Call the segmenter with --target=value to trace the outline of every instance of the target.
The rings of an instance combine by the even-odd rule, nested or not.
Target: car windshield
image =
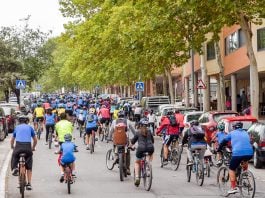
[[[253,122],[251,121],[241,121],[239,122],[243,123],[243,129],[246,130],[247,130],[252,126]],[[233,128],[233,126],[234,124],[240,121],[232,121],[234,122],[229,122],[229,131],[235,130]]]
[[[230,118],[231,116],[234,117],[238,114],[234,113],[230,113],[224,114],[226,113],[223,113],[219,114],[215,114],[214,113],[213,118],[217,123],[222,119],[229,116]]]
[[[192,115],[188,115],[187,118],[187,122],[189,122],[193,120],[198,120],[201,115],[202,114],[190,114]]]
[[[163,116],[167,115],[168,112],[171,111],[175,112],[176,108],[166,108],[168,109],[164,109],[162,114]]]

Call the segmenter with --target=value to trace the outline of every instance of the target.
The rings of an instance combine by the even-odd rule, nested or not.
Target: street
[[[161,144],[161,140],[157,137],[155,139],[155,155],[153,163],[153,184],[150,192],[145,191],[142,184],[137,189],[133,183],[133,175],[126,178],[124,182],[120,182],[117,164],[112,171],[107,170],[105,163],[105,155],[108,149],[112,147],[111,143],[96,142],[95,153],[91,155],[85,148],[81,138],[79,138],[79,133],[75,130],[74,134],[75,138],[75,142],[78,146],[79,152],[75,153],[77,158],[76,163],[77,176],[76,181],[72,186],[72,192],[69,196],[77,198],[90,197],[102,198],[109,197],[113,197],[117,198],[122,197],[139,197],[152,198],[157,197],[161,198],[182,197],[218,197],[219,192],[216,183],[216,174],[217,168],[212,168],[212,173],[210,178],[206,178],[202,187],[197,186],[194,173],[190,183],[186,183],[186,171],[185,167],[186,157],[186,152],[184,151],[182,156],[181,165],[177,171],[171,170],[170,165],[160,169],[160,160],[159,156]],[[56,198],[68,196],[66,183],[59,183],[60,171],[57,162],[58,155],[54,154],[55,148],[49,150],[47,145],[44,144],[43,134],[39,143],[38,141],[37,149],[34,153],[32,191],[26,191],[25,197],[30,198],[40,197],[45,198]],[[17,177],[12,176],[10,170],[7,177],[7,198],[19,197]],[[256,178],[256,182],[257,188],[256,197],[265,197],[265,189],[263,188],[265,181],[264,169],[256,170],[252,168],[254,174]],[[131,152],[131,172],[133,172],[133,164],[135,156],[135,152]],[[241,197],[233,195],[229,197]]]

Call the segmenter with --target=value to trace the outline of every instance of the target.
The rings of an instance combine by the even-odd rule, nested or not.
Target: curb
[[[9,163],[11,159],[12,155],[12,150],[9,150],[8,154],[7,155],[3,164],[3,166],[0,173],[0,198],[5,198],[6,196],[6,180],[7,172],[9,167]]]

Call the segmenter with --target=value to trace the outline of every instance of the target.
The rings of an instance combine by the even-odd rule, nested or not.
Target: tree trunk
[[[21,98],[20,94],[20,90],[18,89],[16,89],[12,91],[16,94],[14,95],[16,95],[18,104],[20,105],[20,96]]]
[[[250,61],[250,95],[252,110],[252,115],[257,118],[258,118],[259,114],[259,79],[257,63],[252,44],[252,33],[251,28],[249,24],[249,22],[247,18],[244,14],[245,13],[241,13],[240,16],[240,22],[239,20],[242,29],[245,34],[246,38],[246,43],[248,56]]]
[[[9,100],[9,90],[7,89],[8,90],[4,90],[5,100],[8,104]]]
[[[152,83],[153,95],[156,96],[157,95],[156,84],[156,78],[154,77],[152,81]]]
[[[203,47],[203,53],[200,57],[201,71],[202,76],[202,80],[206,86],[206,89],[203,89],[202,94],[203,92],[203,111],[206,112],[210,110],[210,103],[209,90],[208,81],[209,77],[208,79],[206,64],[205,57],[204,53],[205,55],[205,47]]]
[[[163,94],[164,96],[168,95],[167,92],[167,76],[165,72],[163,75]]]
[[[165,72],[168,78],[169,90],[171,104],[174,104],[175,102],[174,95],[173,84],[172,80],[171,69],[165,69]]]
[[[221,111],[224,111],[225,109],[225,88],[224,71],[224,65],[223,65],[220,51],[220,47],[218,42],[215,42],[215,48],[216,56],[219,68],[218,81],[219,79],[219,87],[217,87],[217,91],[219,91],[220,97],[218,102],[217,100],[218,104],[219,102],[218,107],[221,108],[217,110]]]

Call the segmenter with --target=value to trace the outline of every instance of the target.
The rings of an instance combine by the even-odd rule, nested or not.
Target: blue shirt
[[[219,145],[221,143],[224,138],[225,138],[227,134],[223,131],[218,131],[216,135],[218,143]]]
[[[46,125],[54,125],[55,123],[55,115],[54,114],[48,115],[50,114],[45,114]]]
[[[16,126],[15,130],[14,128],[13,136],[16,140],[18,142],[27,143],[31,143],[31,140],[34,136],[35,138],[35,133],[33,128],[29,125],[25,124],[21,124],[17,126]]]
[[[248,134],[245,130],[241,129],[236,129],[228,134],[224,139],[224,140],[229,141],[231,141],[232,151],[232,156],[240,156],[253,155],[253,148],[250,142],[250,138]]]
[[[74,162],[76,158],[75,158],[74,154],[75,144],[69,141],[65,141],[67,142],[64,142],[61,146],[62,155],[61,162],[65,164]]]
[[[88,122],[90,121],[86,120],[86,128],[88,129],[97,127],[98,117],[95,115],[93,115],[93,119],[94,118],[92,122]]]

